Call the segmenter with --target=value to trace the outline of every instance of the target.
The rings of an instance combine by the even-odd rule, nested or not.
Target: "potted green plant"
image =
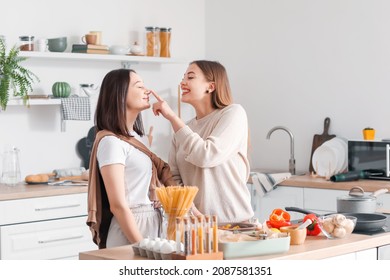
[[[23,100],[24,104],[27,104],[28,98],[28,93],[33,90],[32,85],[35,81],[39,82],[39,78],[33,73],[31,71],[20,65],[20,61],[21,62],[27,58],[19,56],[19,49],[15,46],[13,47],[7,52],[6,44],[2,38],[0,38],[0,107],[3,111],[6,109],[10,94],[11,88],[13,92],[13,96],[20,96]]]

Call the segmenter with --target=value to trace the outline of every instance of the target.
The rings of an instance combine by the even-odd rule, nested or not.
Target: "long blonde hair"
[[[215,90],[213,91],[211,96],[212,104],[213,108],[220,109],[225,107],[233,103],[233,99],[232,97],[230,85],[226,70],[224,66],[218,62],[214,61],[201,60],[197,60],[190,63],[190,64],[194,64],[198,66],[204,75],[208,82],[214,82],[215,86]]]

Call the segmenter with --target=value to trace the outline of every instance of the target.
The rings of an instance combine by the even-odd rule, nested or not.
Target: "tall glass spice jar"
[[[160,28],[160,34],[159,32],[160,42],[160,57],[170,57],[170,33],[171,28]]]
[[[19,39],[19,49],[22,51],[34,51],[34,36],[20,36]]]

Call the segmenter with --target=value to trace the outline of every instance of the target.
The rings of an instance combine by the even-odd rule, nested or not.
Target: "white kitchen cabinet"
[[[370,248],[370,249],[359,251],[347,254],[337,256],[328,258],[324,259],[326,260],[334,261],[347,260],[377,260],[377,248]]]
[[[87,215],[87,193],[72,194],[22,199],[0,201],[0,259],[78,259],[79,252],[98,249],[92,241],[92,236],[86,223]]]
[[[310,210],[316,213],[323,214],[331,212],[337,212],[337,197],[348,195],[348,191],[342,190],[321,189],[311,188],[303,188],[303,195],[304,207],[306,210]]]
[[[303,206],[303,188],[297,187],[291,187],[279,186],[275,189],[267,193],[263,196],[257,195],[252,185],[247,185],[251,193],[252,201],[252,206],[255,212],[255,216],[261,223],[268,220],[269,216],[273,209],[278,208],[284,209],[286,206],[290,206],[302,208]],[[291,212],[291,219],[297,219],[301,215],[298,213]]]
[[[304,200],[304,205],[305,209],[310,210],[316,213],[325,214],[331,212],[337,212],[337,198],[340,197],[347,196],[350,191],[342,190],[323,189],[309,188],[303,188]],[[383,194],[377,197],[377,201],[378,209],[382,208],[387,210],[390,209],[390,194]]]

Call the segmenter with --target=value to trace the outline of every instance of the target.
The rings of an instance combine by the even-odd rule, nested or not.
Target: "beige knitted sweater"
[[[246,185],[250,170],[247,154],[248,142],[248,124],[246,112],[241,105],[233,104],[225,108],[216,110],[202,119],[193,119],[184,127],[175,133],[168,161],[175,180],[185,185],[199,186],[199,191],[194,200],[195,206],[204,214],[216,214],[220,222],[238,222],[245,221],[254,216],[250,201],[250,194]]]

